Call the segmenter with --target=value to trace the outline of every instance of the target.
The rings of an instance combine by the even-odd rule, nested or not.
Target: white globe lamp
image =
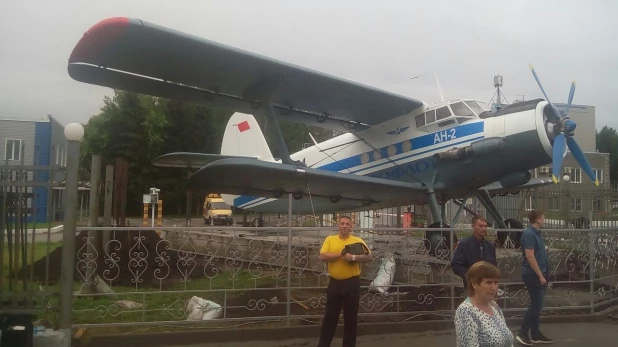
[[[563,181],[565,182],[569,182],[570,180],[570,176],[566,174],[563,176]]]
[[[68,141],[81,141],[83,138],[84,133],[84,129],[82,125],[78,123],[70,123],[65,127],[64,131],[65,137],[66,137]]]

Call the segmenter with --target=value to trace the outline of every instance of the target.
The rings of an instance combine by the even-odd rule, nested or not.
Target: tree
[[[154,167],[151,162],[157,157],[166,153],[179,152],[220,153],[222,140],[226,125],[233,112],[200,105],[165,99],[123,91],[115,91],[113,97],[106,97],[100,113],[91,117],[86,125],[80,161],[82,180],[88,181],[92,154],[101,154],[103,159],[102,166],[109,164],[114,165],[116,158],[123,158],[129,161],[129,180],[127,190],[127,214],[132,215],[140,214],[142,206],[141,197],[153,186],[161,189],[161,197],[168,212],[171,208],[173,213],[182,214],[186,211],[186,179],[190,173],[190,169]],[[284,121],[280,121],[280,125],[286,142],[291,153],[301,150],[304,143],[312,143],[309,132],[320,142],[333,137],[333,131]],[[274,156],[278,156],[273,135],[267,125],[266,118],[258,114],[256,118],[264,132]],[[199,203],[204,197],[204,192],[194,192],[194,198]]]

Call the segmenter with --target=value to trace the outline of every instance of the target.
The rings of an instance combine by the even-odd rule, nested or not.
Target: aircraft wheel
[[[497,245],[503,249],[508,236],[514,244],[514,248],[516,249],[521,247],[521,240],[522,232],[514,232],[498,231],[497,234]],[[505,224],[512,229],[520,229],[518,230],[524,229],[523,223],[518,220],[514,219],[506,219]]]
[[[252,225],[255,227],[262,227],[264,226],[264,222],[263,219],[256,218],[252,221]]]
[[[439,231],[425,230],[425,238],[423,241],[425,246],[428,250],[430,255],[435,256],[437,250],[447,249],[451,249],[451,240],[449,235],[449,231]],[[450,228],[450,226],[446,224],[441,225],[438,223],[434,223],[430,225],[429,224],[428,228]]]

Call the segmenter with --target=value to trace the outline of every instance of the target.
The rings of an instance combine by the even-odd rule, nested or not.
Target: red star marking
[[[243,132],[250,129],[249,123],[247,121],[243,121],[237,125],[240,132]]]

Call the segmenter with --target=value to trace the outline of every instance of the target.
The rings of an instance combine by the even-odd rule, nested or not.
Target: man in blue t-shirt
[[[540,324],[539,320],[548,281],[548,259],[545,245],[540,230],[544,224],[544,216],[542,212],[533,209],[528,215],[529,225],[523,233],[521,238],[522,262],[522,279],[527,288],[530,298],[530,305],[526,313],[516,340],[524,345],[531,345],[534,343],[552,343],[553,341],[543,335],[540,331]]]

